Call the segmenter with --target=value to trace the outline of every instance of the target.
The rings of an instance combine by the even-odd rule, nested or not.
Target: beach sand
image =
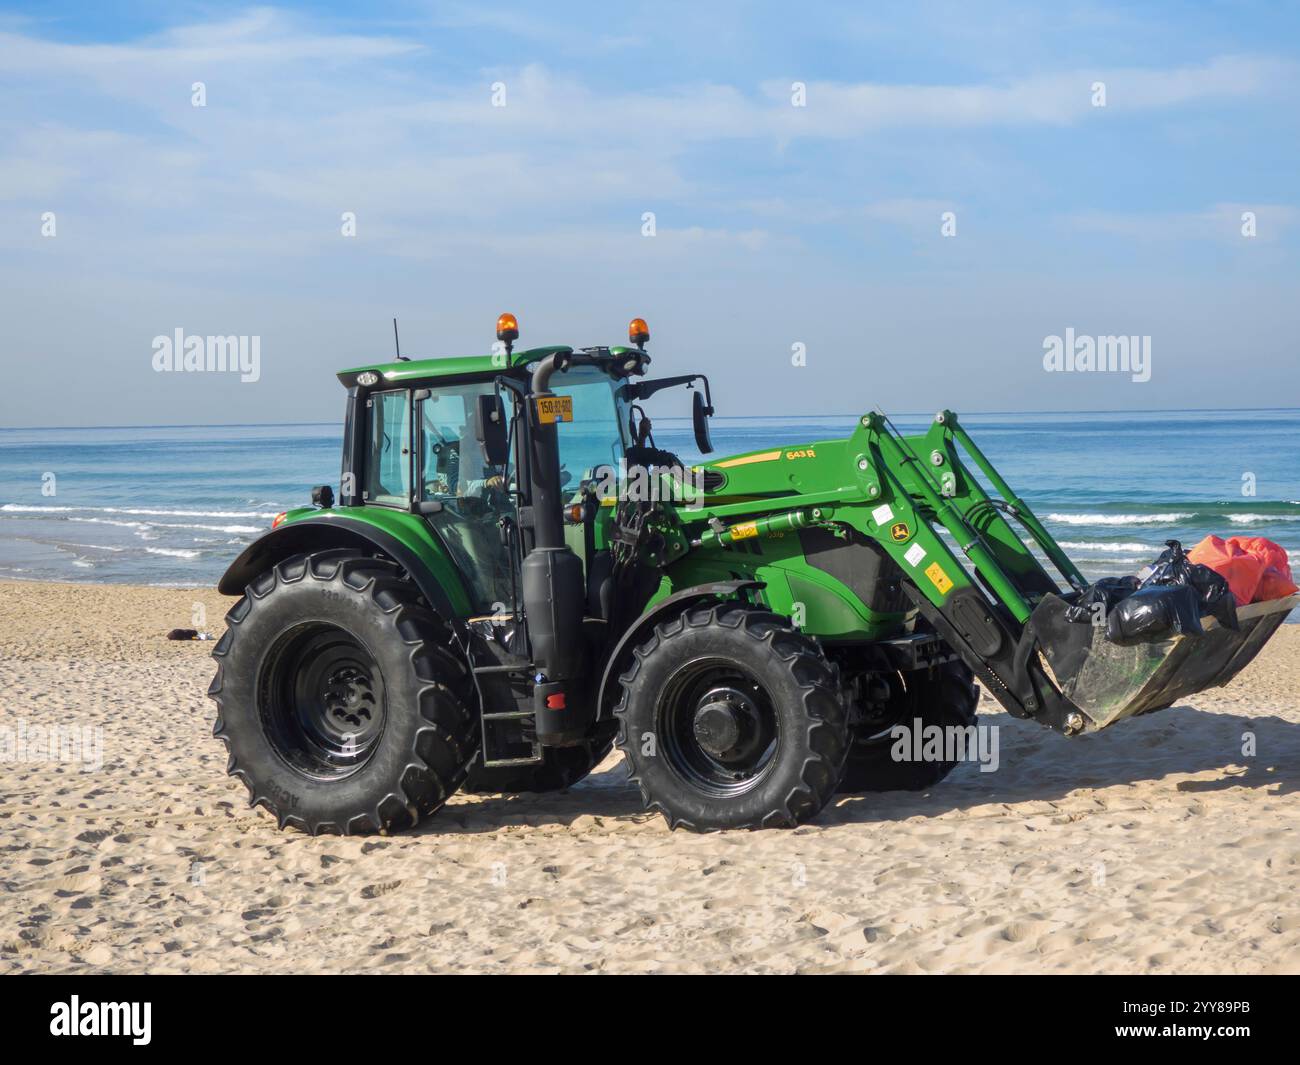
[[[1100,734],[1072,740],[1010,718],[986,698],[980,721],[1001,726],[998,772],[965,765],[932,791],[843,798],[798,831],[671,834],[659,817],[644,814],[616,756],[566,794],[504,798],[459,797],[414,832],[391,837],[317,838],[277,830],[266,813],[249,809],[243,785],[225,776],[225,750],[211,735],[210,644],[166,642],[172,627],[205,627],[219,636],[230,601],[210,591],[1,582],[0,592],[0,723],[11,732],[75,726],[102,736],[102,767],[25,760],[0,763],[0,971],[449,971],[1300,972],[1300,626],[1285,627],[1234,684]],[[206,625],[194,626],[195,603],[206,608]],[[1246,733],[1254,733],[1256,753],[1242,754]]]

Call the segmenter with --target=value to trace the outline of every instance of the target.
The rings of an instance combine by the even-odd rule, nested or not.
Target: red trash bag
[[[1258,557],[1230,541],[1212,535],[1205,538],[1187,553],[1187,561],[1206,566],[1226,579],[1237,606],[1244,606],[1254,601],[1263,575],[1264,565]]]
[[[1255,592],[1254,601],[1258,602],[1287,597],[1299,590],[1292,578],[1292,573],[1287,553],[1284,548],[1267,538],[1233,536],[1227,541],[1260,560],[1262,567],[1261,578]]]

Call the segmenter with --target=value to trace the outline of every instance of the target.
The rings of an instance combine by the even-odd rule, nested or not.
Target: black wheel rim
[[[267,735],[277,754],[298,772],[314,779],[336,779],[350,775],[369,761],[385,728],[386,703],[382,676],[371,653],[353,634],[337,626],[321,622],[299,625],[278,640],[265,660],[260,688],[262,721]]]
[[[656,710],[663,755],[671,769],[692,787],[712,795],[733,796],[755,789],[775,760],[779,739],[779,721],[771,696],[750,672],[727,660],[704,659],[686,664],[663,686]]]

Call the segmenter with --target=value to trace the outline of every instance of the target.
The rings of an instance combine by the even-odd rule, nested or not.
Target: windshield
[[[588,479],[596,467],[609,464],[617,470],[624,453],[622,430],[622,414],[609,377],[598,371],[584,368],[554,375],[550,385],[556,394],[573,397],[573,421],[560,424],[558,430],[562,486],[574,487],[580,479]]]

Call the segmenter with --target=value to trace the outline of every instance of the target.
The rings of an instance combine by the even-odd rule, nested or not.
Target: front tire
[[[836,670],[817,645],[776,614],[731,603],[712,608],[696,608],[657,626],[649,640],[637,647],[630,668],[621,676],[622,698],[615,712],[619,725],[618,741],[647,808],[660,810],[672,829],[680,826],[699,831],[739,828],[793,827],[814,817],[834,795],[848,747],[845,707]]]
[[[289,558],[255,579],[227,616],[228,629],[214,649],[217,671],[208,693],[218,706],[214,733],[229,749],[228,773],[244,781],[252,804],[266,807],[282,828],[289,825],[310,833],[366,834],[410,827],[439,808],[459,787],[478,746],[478,727],[466,699],[469,677],[449,648],[449,630],[425,603],[417,588],[395,563],[340,549]]]

